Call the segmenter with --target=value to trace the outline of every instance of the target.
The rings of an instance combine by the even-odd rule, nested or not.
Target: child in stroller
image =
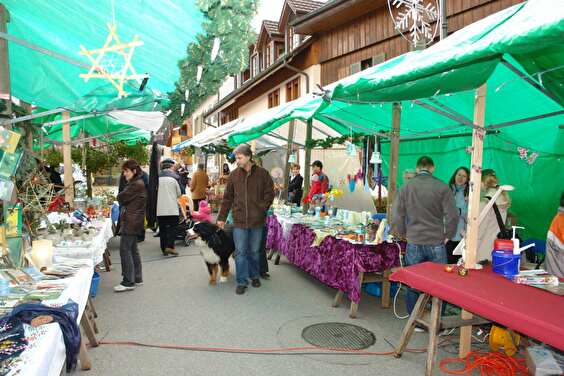
[[[192,239],[190,239],[189,231],[194,225],[194,220],[192,216],[190,208],[191,208],[190,203],[191,199],[186,195],[182,195],[179,199],[179,204],[181,211],[181,215],[179,218],[179,223],[176,229],[176,240],[182,240],[185,246],[190,246],[192,242]]]

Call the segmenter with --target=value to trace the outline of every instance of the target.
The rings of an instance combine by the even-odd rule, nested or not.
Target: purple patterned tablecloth
[[[344,240],[340,240],[330,236],[326,237],[319,246],[312,246],[316,235],[312,229],[303,224],[294,224],[287,237],[283,236],[282,226],[274,215],[267,218],[267,248],[279,251],[292,263],[316,278],[323,283],[331,287],[348,293],[349,299],[355,303],[359,302],[361,293],[358,278],[359,272],[382,272],[393,267],[399,266],[399,257],[397,244],[384,243],[376,246],[368,245],[356,245]]]

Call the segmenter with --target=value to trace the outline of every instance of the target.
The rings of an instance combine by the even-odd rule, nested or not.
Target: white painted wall
[[[223,82],[219,89],[219,99],[217,100],[220,100],[224,98],[232,92],[234,91],[235,80],[233,76],[228,76]]]

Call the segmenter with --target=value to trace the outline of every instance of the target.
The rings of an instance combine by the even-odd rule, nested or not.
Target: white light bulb
[[[214,62],[218,55],[220,47],[220,40],[217,36],[214,40],[212,49],[211,54],[211,62]]]
[[[197,83],[199,83],[202,77],[203,71],[203,66],[201,65],[200,64],[197,68],[197,78],[196,76]]]

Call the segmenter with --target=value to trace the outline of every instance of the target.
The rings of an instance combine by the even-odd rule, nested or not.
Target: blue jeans
[[[235,244],[236,280],[238,285],[244,286],[248,285],[248,279],[259,279],[259,253],[261,246],[264,229],[264,227],[248,229],[236,228],[233,229],[233,239]]]
[[[446,249],[444,244],[436,245],[422,245],[410,244],[408,243],[406,248],[405,261],[406,266],[422,263],[428,261],[436,263],[445,264],[447,263]],[[419,296],[419,292],[408,287],[406,295],[406,307],[409,314],[412,312]]]

